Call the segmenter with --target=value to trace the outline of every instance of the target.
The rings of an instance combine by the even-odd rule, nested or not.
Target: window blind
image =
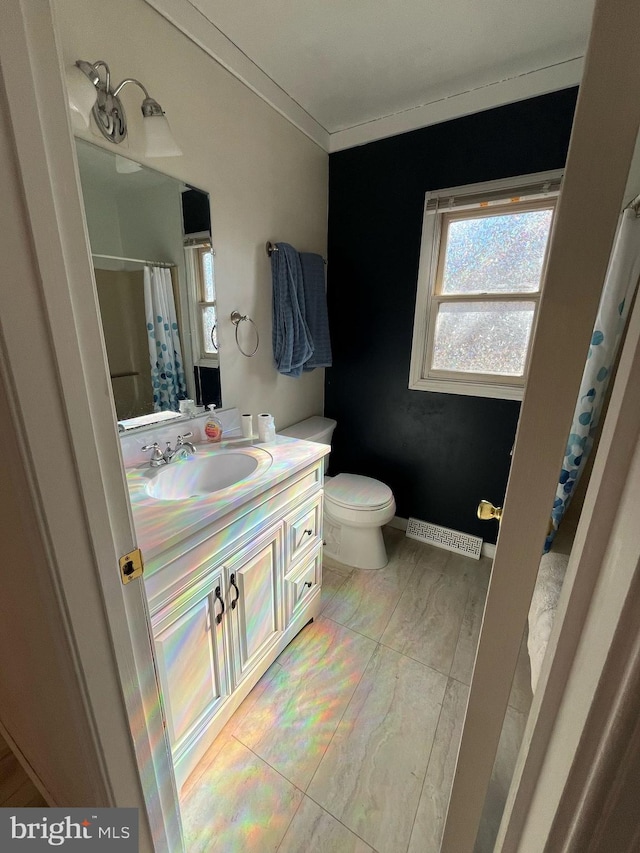
[[[557,196],[561,188],[563,171],[553,171],[524,176],[520,176],[516,179],[505,179],[485,183],[426,192],[425,214],[433,214],[451,211],[471,210],[524,201],[532,201]]]

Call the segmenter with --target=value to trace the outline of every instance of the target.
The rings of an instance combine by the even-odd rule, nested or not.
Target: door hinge
[[[119,559],[119,563],[122,583],[126,584],[135,579],[142,576],[144,569],[142,551],[138,548],[133,551],[126,554]]]

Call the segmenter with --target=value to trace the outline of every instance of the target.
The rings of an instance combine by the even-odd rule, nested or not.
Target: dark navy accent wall
[[[349,472],[373,476],[389,484],[395,493],[398,516],[419,518],[495,541],[497,530],[494,522],[478,522],[475,508],[482,497],[500,505],[504,497],[520,404],[514,401],[408,390],[408,381],[424,199],[426,191],[564,167],[578,90],[569,89],[469,116],[330,155],[328,299],[334,366],[325,373],[325,414],[339,421],[334,436],[330,473]]]

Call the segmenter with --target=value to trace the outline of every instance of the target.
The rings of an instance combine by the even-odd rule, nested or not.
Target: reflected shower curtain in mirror
[[[154,411],[179,411],[179,399],[186,398],[187,393],[177,317],[170,270],[165,268],[144,266],[144,298],[150,358]]]
[[[558,527],[564,515],[593,445],[609,381],[640,274],[640,219],[633,209],[626,209],[622,215],[610,260],[571,427],[552,511],[552,529],[545,542],[544,553],[550,549]]]

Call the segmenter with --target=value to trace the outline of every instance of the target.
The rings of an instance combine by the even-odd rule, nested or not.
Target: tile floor
[[[370,573],[331,563],[323,568],[322,615],[298,635],[259,682],[207,752],[181,792],[187,853],[438,853],[490,571],[489,560],[474,561],[406,538],[402,532],[388,528],[385,532],[390,560],[386,569]],[[477,853],[491,853],[531,700],[526,642],[523,647],[476,848]]]

